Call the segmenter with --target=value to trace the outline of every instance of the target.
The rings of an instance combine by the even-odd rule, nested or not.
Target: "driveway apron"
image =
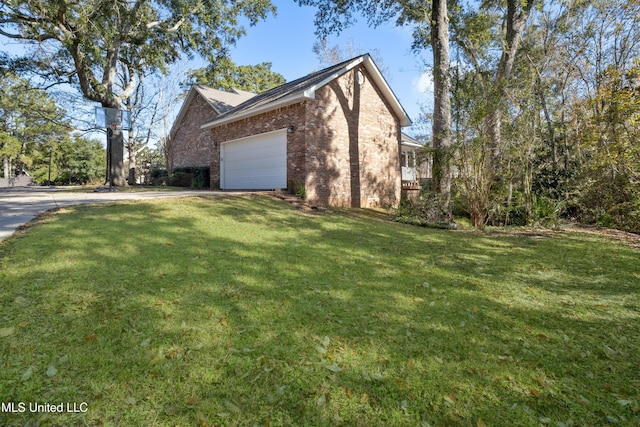
[[[49,210],[72,205],[101,203],[128,200],[142,200],[147,199],[213,195],[218,194],[230,194],[214,191],[161,191],[139,192],[103,192],[81,193],[64,192],[57,188],[45,187],[23,187],[19,188],[0,189],[0,241],[9,237],[21,226],[34,219],[40,214]]]

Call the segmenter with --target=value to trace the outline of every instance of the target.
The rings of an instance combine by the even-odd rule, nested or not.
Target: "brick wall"
[[[196,92],[181,122],[180,126],[174,134],[171,146],[172,168],[192,166],[193,167],[208,166],[212,160],[211,137],[211,132],[207,129],[200,129],[200,126],[214,119],[218,114],[206,101],[200,94]]]
[[[392,111],[370,79],[364,67],[360,66],[340,77],[317,91],[315,101],[308,103],[307,120],[307,168],[306,191],[308,200],[319,205],[362,207],[388,206],[397,205],[400,198],[400,126]],[[364,75],[364,82],[360,85],[357,80],[357,71]]]
[[[400,199],[401,176],[400,169],[400,126],[392,111],[370,79],[365,67],[361,66],[348,72],[317,91],[314,99],[210,129],[210,152],[211,188],[220,188],[220,143],[227,141],[294,126],[293,132],[287,133],[287,180],[290,191],[304,183],[308,203],[322,206],[363,207],[396,206]],[[364,82],[360,85],[356,79],[357,70],[364,74]]]
[[[213,128],[209,131],[212,144],[210,162],[211,180],[210,184],[212,189],[220,188],[220,144],[223,142],[286,128],[294,126],[293,132],[287,133],[287,178],[289,189],[293,189],[297,183],[304,183],[305,177],[305,142],[304,138],[305,126],[305,108],[304,103],[298,103],[235,122]]]

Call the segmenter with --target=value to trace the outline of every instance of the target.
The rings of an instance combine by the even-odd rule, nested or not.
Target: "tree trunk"
[[[127,137],[128,137],[127,149],[128,157],[128,166],[129,170],[128,177],[128,181],[129,185],[136,185],[136,163],[137,151],[135,148],[135,144],[134,133],[133,129],[129,129]]]
[[[451,101],[450,97],[451,85],[449,69],[449,23],[446,0],[433,0],[431,23],[431,40],[434,68],[433,74],[434,82],[434,108],[432,132],[433,136],[433,172],[432,191],[442,196],[444,206],[450,220],[451,216],[451,173],[450,169],[452,137],[451,132]]]
[[[118,128],[115,129],[107,128],[107,135],[108,140],[107,147],[107,160],[109,176],[107,177],[110,185],[117,186],[126,186],[127,184],[124,166],[123,164],[124,154],[123,134],[122,129]]]
[[[485,122],[490,152],[488,168],[491,177],[495,177],[500,162],[501,152],[501,125],[502,113],[501,109],[502,101],[506,96],[507,83],[511,78],[517,52],[519,48],[525,26],[531,10],[537,0],[508,0],[507,8],[505,45],[500,60],[493,85],[493,89],[488,104],[488,110]]]
[[[3,162],[3,176],[6,180],[7,179],[10,177],[10,171],[9,160],[8,156],[3,156],[2,160]]]

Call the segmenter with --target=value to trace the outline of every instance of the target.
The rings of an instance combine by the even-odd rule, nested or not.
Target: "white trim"
[[[363,62],[364,60],[364,56],[360,56],[354,60],[319,83],[306,90],[304,93],[307,97],[315,98],[315,92],[319,89],[328,84],[332,81],[336,79]]]
[[[382,95],[387,101],[400,122],[401,127],[410,126],[412,122],[392,90],[369,55],[365,54],[353,60],[327,78],[304,91],[290,95],[279,100],[268,102],[261,106],[214,120],[202,125],[200,129],[206,129],[233,122],[290,105],[308,99],[315,99],[315,92],[332,81],[361,64],[363,63],[372,80],[382,93]]]
[[[271,102],[259,107],[226,117],[219,119],[215,119],[200,126],[201,129],[206,129],[216,127],[224,124],[241,120],[250,117],[298,103],[308,99],[314,99],[315,94],[312,96],[307,96],[306,92],[301,94],[295,94],[277,101]]]
[[[424,146],[418,143],[415,143],[407,141],[401,141],[401,145],[404,147],[416,148],[420,148]]]
[[[287,128],[282,128],[276,130],[265,132],[253,134],[243,137],[225,141],[221,142],[220,145],[223,145],[236,142],[241,142],[241,141],[250,139],[254,138],[258,136],[270,136],[273,134],[280,133],[284,133],[286,136],[287,130]]]
[[[363,57],[364,65],[367,70],[378,87],[382,92],[385,99],[389,102],[392,109],[396,114],[400,121],[400,126],[403,127],[409,126],[413,123],[400,103],[398,99],[373,61],[371,57],[368,54]]]

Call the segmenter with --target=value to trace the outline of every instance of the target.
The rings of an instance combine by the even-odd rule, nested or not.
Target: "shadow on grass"
[[[0,351],[6,367],[0,375],[0,392],[8,402],[89,402],[87,414],[0,414],[0,421],[10,426],[38,422],[44,425],[83,424],[138,425],[419,425],[423,422],[439,425],[531,425],[559,423],[635,425],[639,419],[638,278],[637,252],[575,235],[540,240],[421,229],[333,213],[308,217],[271,198],[261,197],[227,197],[132,203],[73,208],[74,215],[59,215],[3,247],[2,297],[3,328]]]

